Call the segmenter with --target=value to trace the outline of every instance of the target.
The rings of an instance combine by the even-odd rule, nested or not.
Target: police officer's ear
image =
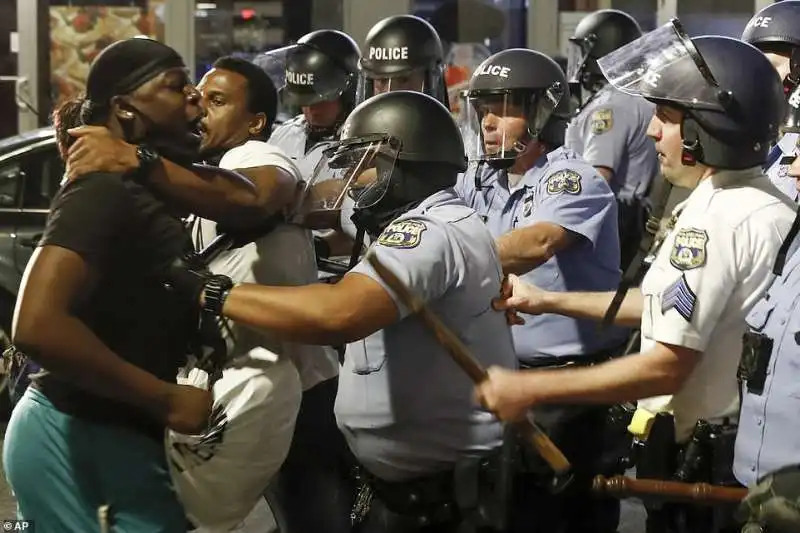
[[[248,130],[251,136],[257,136],[263,133],[267,126],[268,120],[265,113],[259,113],[254,115],[249,124],[249,128]]]

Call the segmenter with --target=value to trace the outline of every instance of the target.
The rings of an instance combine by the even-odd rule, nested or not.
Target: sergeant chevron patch
[[[689,286],[684,273],[680,277],[663,291],[661,299],[661,311],[664,315],[669,309],[673,309],[688,322],[691,322],[696,302],[696,295]]]

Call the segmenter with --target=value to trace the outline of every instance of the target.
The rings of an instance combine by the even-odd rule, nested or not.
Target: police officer
[[[737,410],[736,370],[741,346],[741,324],[750,308],[766,290],[773,264],[794,216],[791,205],[769,182],[761,169],[784,114],[785,99],[779,79],[765,56],[750,45],[734,39],[712,36],[688,39],[675,20],[603,58],[600,63],[607,78],[620,89],[653,100],[658,106],[647,133],[655,139],[663,175],[675,185],[693,190],[685,203],[676,209],[673,231],[667,236],[639,290],[628,293],[617,316],[617,323],[642,326],[642,352],[591,368],[575,368],[558,373],[493,371],[479,392],[485,404],[509,419],[518,416],[527,406],[554,403],[601,403],[640,400],[637,423],[646,442],[642,457],[651,457],[649,450],[664,449],[663,462],[644,473],[641,461],[636,472],[644,477],[681,478],[687,481],[725,481],[731,475],[719,470],[700,477],[695,464],[679,464],[676,456],[695,435],[697,425],[726,436],[725,417],[735,417]],[[571,293],[544,291],[512,277],[499,307],[535,313],[553,313],[602,319],[614,293]],[[681,531],[675,526],[678,510],[649,513],[647,531]],[[713,531],[708,514],[698,514],[689,526],[694,531]],[[711,451],[711,461],[731,451],[722,446]],[[657,426],[662,440],[655,442]]]
[[[448,95],[444,75],[444,54],[441,39],[432,25],[423,19],[412,15],[398,15],[385,18],[374,25],[365,37],[359,61],[359,86],[357,97],[359,103],[377,94],[398,90],[409,90],[424,93],[437,99],[449,108]],[[346,198],[342,207],[339,224],[345,234],[355,242],[351,257],[351,264],[355,263],[364,243],[369,243],[369,236],[358,230],[352,220],[354,213],[352,199]]]
[[[741,533],[791,533],[800,530],[800,465],[794,464],[785,467],[764,477],[758,484],[749,491],[748,496],[744,499],[740,508],[740,515],[743,521],[747,520],[747,525]]]
[[[745,335],[745,347],[740,364],[741,409],[734,461],[734,473],[741,484],[751,487],[765,475],[797,462],[797,450],[800,446],[800,431],[797,422],[799,403],[798,396],[798,368],[797,361],[800,356],[800,346],[796,332],[800,313],[797,297],[800,292],[800,259],[796,231],[800,225],[799,216],[792,231],[787,237],[774,269],[777,276],[762,299],[753,307],[747,317],[748,331]],[[786,180],[795,185],[800,177],[800,156],[790,166]]]
[[[645,134],[655,106],[644,99],[621,92],[608,83],[597,65],[598,59],[641,36],[642,32],[637,22],[627,13],[612,8],[594,12],[582,19],[569,39],[567,77],[572,87],[589,95],[571,122],[567,131],[565,145],[579,154],[609,181],[618,201],[619,225],[621,253],[621,267],[625,270],[636,254],[643,233],[649,207],[648,196],[652,182],[658,171],[658,163],[653,141]]]
[[[430,95],[441,102],[449,109],[448,97],[444,75],[444,53],[440,38],[433,26],[425,20],[413,15],[396,15],[381,20],[370,29],[363,45],[359,68],[360,73],[358,99],[359,103],[376,94],[397,90],[408,90],[421,92]]]
[[[335,284],[320,284],[289,289],[245,284],[232,288],[213,278],[204,291],[205,309],[252,327],[265,328],[288,339],[317,344],[348,342],[336,403],[337,420],[357,460],[363,467],[366,482],[359,494],[353,516],[365,532],[453,532],[468,513],[465,501],[456,506],[454,472],[467,456],[483,456],[501,446],[503,430],[495,417],[474,404],[472,385],[416,314],[411,314],[365,259]],[[306,204],[311,209],[339,209],[342,196],[348,194],[354,199],[356,223],[373,237],[372,252],[457,333],[480,362],[508,368],[516,367],[512,338],[503,315],[489,309],[490,300],[500,289],[502,271],[492,236],[474,210],[467,207],[451,188],[465,165],[463,142],[449,110],[429,96],[406,90],[379,95],[357,107],[343,125],[341,142],[326,150],[311,184],[324,175],[339,178],[340,190],[318,195],[312,186]],[[178,280],[172,283],[196,298],[200,288]],[[477,479],[462,478],[458,484],[468,495]]]
[[[255,59],[255,63],[264,68],[282,90],[284,100],[302,109],[302,113],[275,129],[268,142],[281,148],[294,159],[305,179],[311,176],[324,148],[336,139],[339,129],[355,105],[359,51],[356,42],[343,32],[334,30],[318,30],[301,37],[296,44],[263,54]]]
[[[457,190],[482,217],[496,240],[504,272],[518,274],[530,282],[558,292],[583,286],[584,290],[612,290],[620,281],[616,204],[609,185],[597,171],[571,151],[562,147],[569,104],[569,90],[563,72],[555,61],[544,54],[526,49],[510,49],[492,55],[475,70],[469,86],[468,101],[476,116],[475,126],[482,149],[476,169],[460,178]],[[563,407],[538,414],[542,423],[571,460],[578,476],[586,483],[577,483],[565,494],[555,498],[548,495],[535,464],[525,468],[515,483],[512,531],[558,531],[565,526],[583,531],[616,531],[619,509],[617,502],[596,500],[588,493],[588,483],[596,471],[603,449],[602,443],[608,407],[572,408]],[[517,356],[523,368],[562,367],[569,364],[590,365],[609,358],[623,345],[627,330],[615,329],[608,335],[598,335],[595,323],[554,315],[526,316],[524,326],[512,328]]]
[[[783,81],[786,95],[790,96],[800,80],[800,56],[797,51],[800,46],[800,0],[785,0],[768,5],[760,10],[748,23],[742,35],[742,39],[763,51],[775,68]],[[770,153],[766,164],[767,174],[775,185],[791,199],[797,202],[798,194],[794,179],[787,178],[788,168],[797,152],[796,148],[800,137],[796,124],[787,124],[782,136]],[[798,102],[789,100],[790,106],[797,107]]]

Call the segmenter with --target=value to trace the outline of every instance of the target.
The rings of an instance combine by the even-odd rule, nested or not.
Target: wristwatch
[[[204,287],[204,303],[202,311],[215,316],[221,316],[225,301],[230,291],[234,285],[232,281],[228,276],[220,275],[214,275],[206,280]]]
[[[139,163],[139,167],[136,172],[138,178],[142,178],[146,176],[152,168],[154,164],[156,164],[160,158],[159,154],[146,145],[142,144],[137,146],[136,151],[136,155]]]

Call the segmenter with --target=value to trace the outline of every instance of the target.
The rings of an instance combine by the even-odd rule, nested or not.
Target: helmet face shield
[[[388,189],[400,149],[400,141],[385,134],[349,139],[335,143],[325,150],[311,178],[305,185],[295,212],[301,217],[320,213],[340,210],[347,197],[351,199],[356,209],[368,208],[378,203],[383,197]]]
[[[580,84],[584,65],[589,56],[594,43],[593,39],[587,38],[570,38],[567,44],[567,62],[566,77],[569,84]]]
[[[433,97],[441,102],[445,102],[446,91],[443,67],[440,65],[432,69],[420,68],[388,74],[380,74],[367,71],[363,69],[360,72],[358,83],[356,102],[360,103],[378,94],[402,90],[422,93]]]
[[[299,44],[283,47],[257,56],[253,62],[267,73],[281,92],[283,101],[289,106],[300,107],[310,106],[321,102],[337,100],[355,81],[355,76],[318,49],[310,45]]]
[[[725,111],[723,89],[718,85],[706,63],[680,25],[676,18],[665,25],[648,33],[598,60],[598,64],[605,78],[616,88],[626,93],[656,101],[660,100],[699,110]]]
[[[465,139],[469,160],[476,161],[509,160],[524,151],[529,141],[537,138],[566,94],[565,87],[559,82],[546,89],[531,90],[471,91],[468,97],[470,111],[463,113],[461,129],[464,135],[478,135],[473,141]]]

